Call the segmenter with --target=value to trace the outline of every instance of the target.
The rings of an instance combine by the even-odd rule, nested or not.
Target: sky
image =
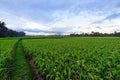
[[[43,35],[58,34],[58,33],[62,34],[79,33],[84,33],[82,32],[89,33],[93,31],[95,32],[110,33],[111,33],[115,31],[120,31],[120,0],[0,0],[0,21],[4,21],[5,22],[7,27],[14,30],[19,31],[23,31],[28,35]]]

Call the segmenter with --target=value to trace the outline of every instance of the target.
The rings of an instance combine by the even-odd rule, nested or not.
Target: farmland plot
[[[113,79],[117,80],[120,79],[120,38],[93,38],[87,37],[89,38],[72,38],[54,39],[29,39],[23,40],[24,50],[25,48],[26,53],[30,53],[29,54],[32,58],[34,62],[34,65],[36,65],[37,69],[39,72],[45,79],[50,80],[80,80],[84,79],[87,80],[94,79],[98,80],[100,79],[104,79],[108,80]]]
[[[17,40],[12,40],[4,39],[0,39],[0,80],[3,79],[4,76],[7,76],[7,73],[3,72],[8,68],[6,68],[9,60],[10,60],[11,56],[11,51],[13,50],[14,44],[15,44]]]

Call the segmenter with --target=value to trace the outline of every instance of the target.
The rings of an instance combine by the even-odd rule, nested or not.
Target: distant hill
[[[0,37],[20,37],[25,36],[25,33],[23,32],[18,32],[11,29],[9,29],[4,25],[6,25],[5,22],[1,22],[0,20]]]

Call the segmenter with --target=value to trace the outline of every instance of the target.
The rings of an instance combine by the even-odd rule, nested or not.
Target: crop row
[[[62,39],[29,39],[23,40],[23,43],[25,51],[30,54],[35,62],[35,64],[33,64],[37,66],[37,69],[46,80],[80,80],[84,79],[86,80],[93,79],[97,80],[100,79],[104,79],[108,80],[113,79],[120,79],[120,38],[64,38]]]
[[[8,61],[10,60],[11,56],[11,52],[13,49],[13,47],[15,43],[17,40],[11,40],[5,39],[7,40],[3,39],[3,41],[1,38],[0,43],[0,80],[4,78],[3,77],[7,76],[7,72],[6,74],[5,71],[7,68]]]

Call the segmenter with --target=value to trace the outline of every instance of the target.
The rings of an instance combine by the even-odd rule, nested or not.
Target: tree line
[[[106,33],[94,32],[88,33],[76,34],[74,33],[69,35],[72,36],[85,36],[98,37],[120,37],[120,32],[116,32],[116,31],[113,33]]]
[[[25,33],[23,32],[18,32],[11,29],[8,29],[6,26],[5,22],[1,22],[0,20],[0,37],[20,37],[25,36]]]

